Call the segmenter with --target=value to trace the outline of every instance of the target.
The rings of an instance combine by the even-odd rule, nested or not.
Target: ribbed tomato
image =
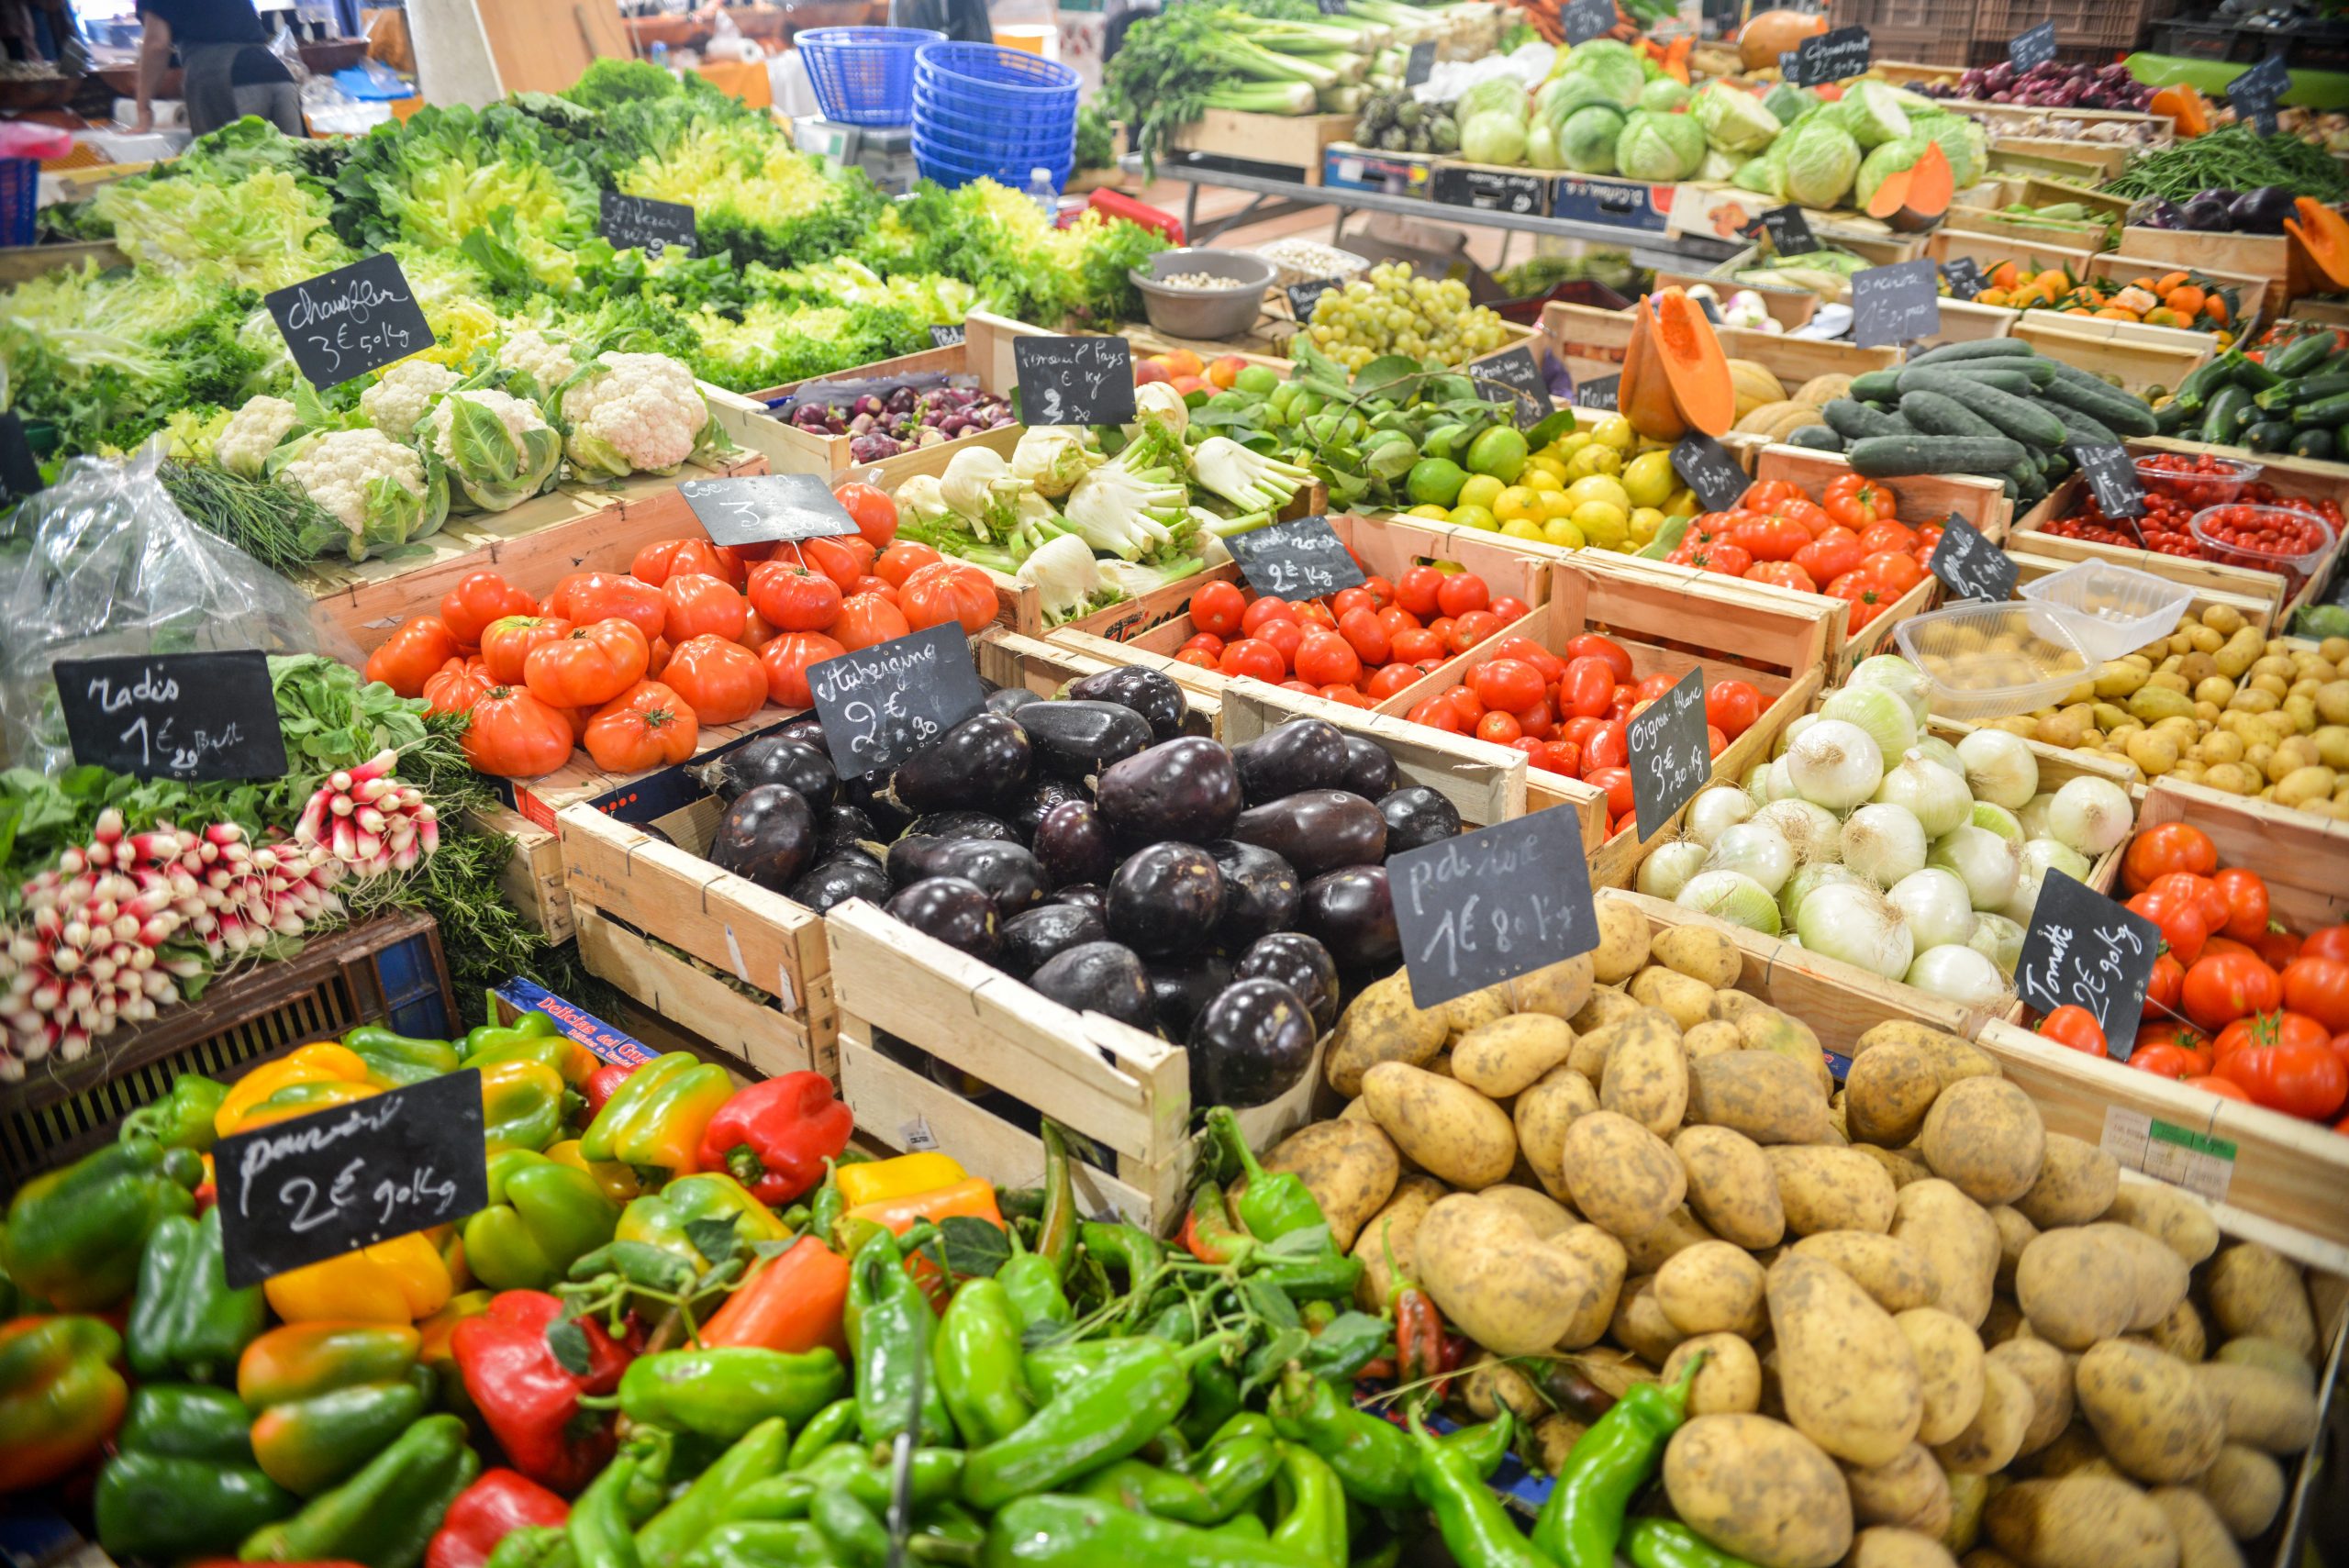
[[[572,623],[559,618],[529,615],[502,617],[485,628],[482,636],[481,659],[491,679],[498,684],[516,684],[524,682],[526,658],[532,649],[568,635]]]
[[[841,616],[830,633],[844,649],[852,651],[907,635],[910,629],[901,609],[874,595],[853,595],[843,601]]]
[[[769,560],[751,568],[748,581],[748,597],[752,609],[774,628],[784,631],[819,631],[827,629],[837,620],[845,595],[841,585],[827,574],[794,561]]]
[[[401,697],[412,699],[421,695],[427,682],[460,651],[459,641],[438,616],[413,617],[400,626],[368,656],[363,672],[364,680],[386,684]]]
[[[700,635],[713,635],[738,640],[746,624],[748,608],[743,595],[720,577],[698,573],[673,573],[661,590],[667,614],[662,634],[673,646]]]
[[[659,681],[640,681],[596,711],[587,724],[582,742],[596,765],[612,773],[632,774],[685,762],[693,756],[698,740],[696,712],[671,688]]]
[[[767,674],[757,655],[737,642],[705,634],[690,639],[674,649],[661,679],[690,706],[702,724],[721,725],[749,717],[765,705],[769,695]]]
[[[519,686],[498,685],[485,689],[472,706],[472,721],[460,743],[475,770],[499,777],[526,778],[546,774],[563,765],[573,752],[574,734],[568,717]]]
[[[746,563],[736,550],[699,539],[677,539],[653,542],[637,552],[629,574],[656,587],[664,585],[673,575],[687,573],[714,575],[739,588],[744,583]]]
[[[967,633],[974,634],[994,622],[998,606],[994,585],[984,572],[964,562],[942,561],[918,569],[904,581],[898,591],[898,606],[908,629],[918,630],[953,620]]]
[[[581,627],[616,617],[635,624],[648,641],[664,632],[667,610],[659,589],[632,576],[591,571],[565,577],[550,596],[544,612]]]
[[[596,707],[612,700],[643,678],[650,661],[650,639],[633,622],[616,617],[575,627],[562,637],[531,649],[525,658],[525,683],[532,695],[550,706],[562,707]]]
[[[488,623],[505,616],[533,613],[538,606],[529,595],[508,583],[499,573],[484,569],[468,574],[440,601],[440,620],[462,646],[475,647]]]

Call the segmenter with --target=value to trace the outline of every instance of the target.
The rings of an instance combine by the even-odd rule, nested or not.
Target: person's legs
[[[308,135],[301,112],[299,89],[290,81],[237,86],[232,90],[238,116],[253,115],[269,120],[286,135],[298,138]]]

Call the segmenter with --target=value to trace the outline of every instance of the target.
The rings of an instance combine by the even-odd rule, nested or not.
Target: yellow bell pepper
[[[456,1291],[456,1280],[432,1232],[415,1232],[277,1275],[264,1282],[263,1289],[270,1307],[287,1322],[336,1319],[406,1325],[440,1311]]]
[[[334,1041],[318,1041],[301,1046],[288,1055],[255,1068],[231,1085],[213,1120],[217,1136],[226,1137],[240,1129],[248,1111],[280,1090],[297,1084],[336,1081],[363,1084],[369,1076],[367,1063],[355,1052]]]
[[[642,1193],[643,1187],[634,1170],[625,1163],[607,1162],[588,1162],[581,1152],[580,1140],[574,1138],[554,1143],[543,1151],[548,1158],[583,1172],[594,1178],[605,1196],[623,1204]]]
[[[839,1165],[835,1172],[836,1184],[848,1207],[919,1195],[966,1180],[967,1173],[956,1161],[941,1152],[917,1152],[882,1161]]]
[[[251,1107],[243,1117],[235,1130],[247,1131],[369,1098],[382,1092],[374,1084],[354,1084],[338,1080],[325,1080],[287,1084]]]

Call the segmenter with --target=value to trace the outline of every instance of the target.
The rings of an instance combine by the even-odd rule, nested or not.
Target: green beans
[[[2349,197],[2349,178],[2332,156],[2288,136],[2261,137],[2249,124],[2236,124],[2169,147],[2133,154],[2127,169],[2104,188],[2110,195],[2132,197],[2161,197],[2181,202],[2205,189],[2245,190],[2272,185],[2330,201]]]

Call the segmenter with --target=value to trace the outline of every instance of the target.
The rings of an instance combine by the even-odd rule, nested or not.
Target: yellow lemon
[[[1449,520],[1458,526],[1493,531],[1498,528],[1498,521],[1492,511],[1484,506],[1464,505],[1453,508],[1449,515]]]
[[[1567,520],[1581,532],[1588,542],[1610,548],[1629,538],[1629,520],[1625,509],[1602,502],[1590,501],[1578,504]]]
[[[1665,515],[1655,507],[1644,506],[1633,509],[1630,518],[1631,538],[1642,545],[1652,541],[1665,521]]]
[[[1476,509],[1489,513],[1495,502],[1507,487],[1499,479],[1486,474],[1473,475],[1464,483],[1456,497],[1453,513],[1453,520],[1458,521],[1457,513],[1463,509]]]
[[[1430,504],[1412,506],[1406,515],[1432,520],[1442,521],[1448,520],[1450,515],[1448,509],[1442,506]]]
[[[1567,488],[1566,495],[1578,506],[1586,502],[1598,502],[1628,513],[1633,504],[1624,485],[1615,478],[1604,474],[1581,477]]]
[[[1634,506],[1660,506],[1679,484],[1667,452],[1654,451],[1637,456],[1625,465],[1621,474],[1622,486]]]
[[[1594,475],[1612,476],[1620,472],[1623,456],[1616,449],[1593,442],[1582,449],[1568,464],[1567,476],[1570,481],[1578,480]]]
[[[1692,491],[1685,486],[1676,490],[1665,500],[1660,504],[1661,508],[1667,516],[1692,517],[1698,514],[1701,509]]]
[[[1562,491],[1566,487],[1563,474],[1529,467],[1528,471],[1520,474],[1518,485],[1531,491]]]
[[[1534,515],[1539,506],[1539,497],[1536,492],[1513,484],[1503,491],[1491,506],[1492,514],[1502,522]]]
[[[1563,491],[1543,492],[1540,495],[1540,515],[1543,520],[1570,516],[1577,503],[1571,495]]]
[[[1563,482],[1565,474],[1566,458],[1559,454],[1554,444],[1529,461],[1528,470],[1552,476]],[[1519,482],[1525,483],[1528,475],[1520,474]]]
[[[1554,449],[1561,458],[1569,460],[1575,454],[1592,443],[1592,436],[1588,431],[1576,430],[1561,436],[1554,444]]]
[[[1503,521],[1498,531],[1506,537],[1539,541],[1543,539],[1542,525],[1527,517],[1515,517]]]
[[[1592,440],[1621,453],[1631,450],[1636,439],[1635,433],[1628,419],[1617,413],[1600,419],[1590,431]]]
[[[1556,518],[1543,523],[1541,532],[1542,539],[1551,545],[1564,549],[1579,549],[1586,543],[1584,537],[1573,523],[1564,518]]]

